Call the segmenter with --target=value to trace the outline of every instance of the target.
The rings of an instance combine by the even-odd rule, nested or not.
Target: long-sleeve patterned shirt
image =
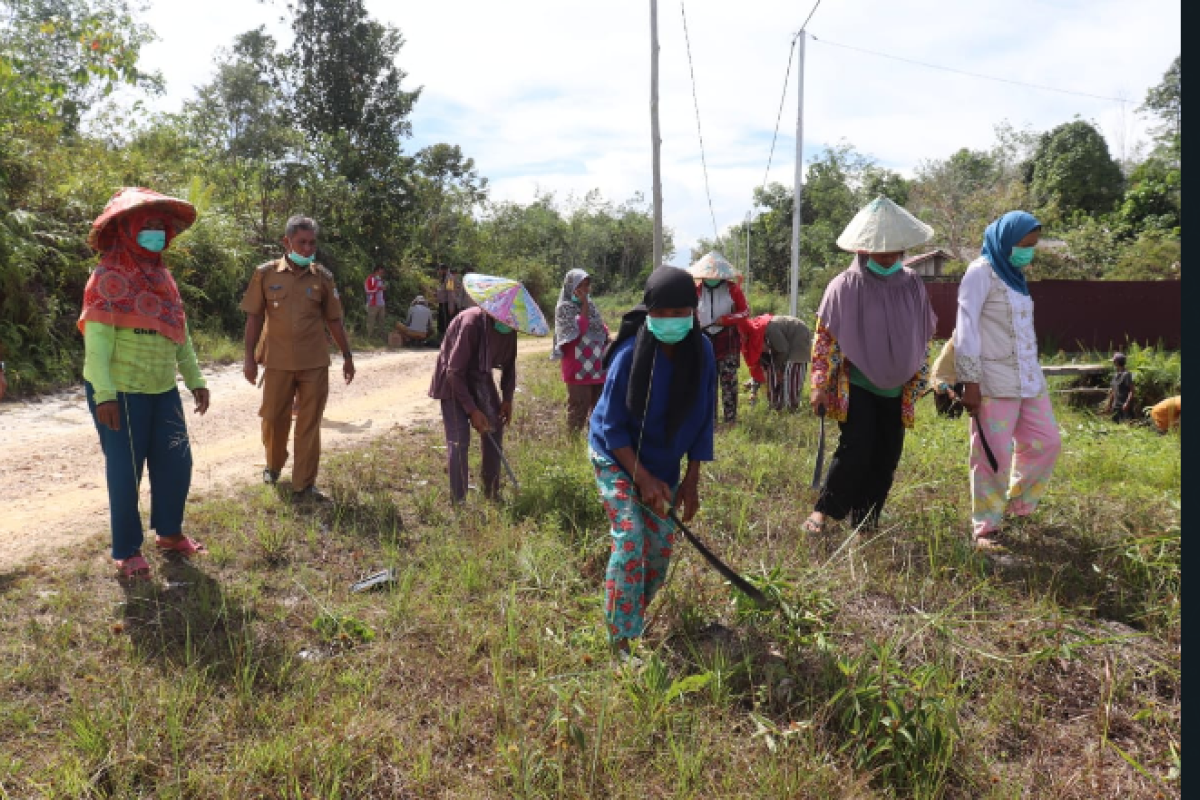
[[[818,318],[813,342],[811,360],[811,388],[825,391],[827,416],[836,421],[845,421],[848,415],[850,390],[850,366],[834,336]],[[929,361],[929,345],[927,342],[924,361],[919,371],[901,388],[901,417],[904,428],[913,428],[916,402],[928,385],[930,372]]]

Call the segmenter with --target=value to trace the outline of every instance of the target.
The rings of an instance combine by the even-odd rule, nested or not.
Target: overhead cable
[[[685,42],[691,79],[702,165],[705,183],[705,187],[714,233],[714,244],[719,237],[711,195],[702,134],[700,116],[695,78],[689,39],[684,0],[681,0],[681,12],[685,37]]]
[[[1112,97],[1007,79],[919,61],[891,54],[838,43],[812,36],[813,40],[823,44],[938,70],[959,74],[980,79],[1047,91],[1102,100],[1124,103],[1129,102],[1124,98]]]

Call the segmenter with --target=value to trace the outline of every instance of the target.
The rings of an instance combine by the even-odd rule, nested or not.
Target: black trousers
[[[851,385],[847,421],[839,423],[840,437],[838,446],[833,455],[827,476],[814,510],[838,520],[848,517],[855,527],[865,523],[865,527],[875,527],[893,482],[894,474],[903,450],[904,430],[901,419],[901,399],[882,397],[856,385]]]
[[[440,302],[437,306],[437,326],[439,339],[443,338],[448,327],[451,318],[447,304]]]

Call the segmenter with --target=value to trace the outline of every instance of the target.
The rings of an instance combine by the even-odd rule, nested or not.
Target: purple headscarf
[[[919,371],[925,360],[927,346],[935,333],[936,319],[921,278],[909,268],[903,268],[888,276],[880,276],[866,268],[867,255],[859,254],[848,268],[833,279],[826,289],[817,313],[819,319],[836,339],[847,359],[877,387],[887,389],[903,386]]]

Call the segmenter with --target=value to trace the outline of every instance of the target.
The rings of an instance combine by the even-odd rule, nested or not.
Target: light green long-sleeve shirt
[[[189,331],[183,344],[178,344],[150,329],[118,327],[93,321],[86,321],[84,334],[85,348],[84,378],[92,385],[96,404],[115,400],[118,393],[160,394],[175,388],[177,368],[188,389],[206,388],[206,382],[201,374]]]

